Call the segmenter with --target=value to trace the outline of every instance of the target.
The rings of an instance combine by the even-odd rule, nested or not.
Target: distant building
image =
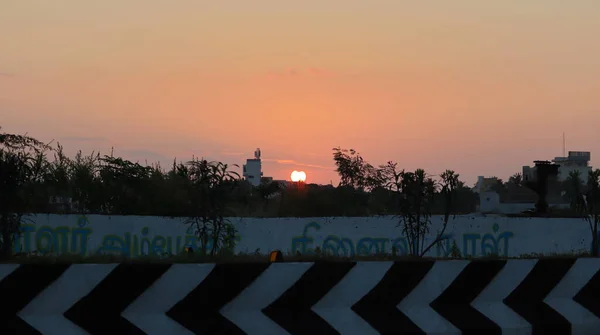
[[[587,181],[588,174],[593,168],[588,164],[591,160],[591,152],[573,151],[568,151],[568,157],[556,157],[551,161],[560,165],[559,169],[558,180],[562,181],[566,180],[571,172],[575,171],[579,171],[581,178],[583,182]]]
[[[535,203],[537,200],[537,194],[526,186],[506,185],[500,188],[499,179],[495,177],[487,178],[480,176],[475,186],[472,190],[479,194],[479,203],[477,207],[477,212],[501,214],[516,214],[527,210],[531,210],[535,209]],[[548,194],[548,200],[551,208],[568,208],[569,204],[561,201],[560,197],[555,197]],[[531,169],[534,170],[533,166]]]
[[[591,152],[573,151],[569,151],[567,157],[555,157],[552,161],[552,163],[560,165],[558,169],[558,174],[557,179],[559,182],[566,181],[572,171],[579,171],[583,183],[587,180],[588,172],[592,170],[592,168],[589,164],[591,157]],[[535,179],[535,167],[523,166],[523,181],[529,181]]]
[[[500,188],[495,191],[493,186],[498,183],[498,179],[494,177],[490,178],[479,176],[476,185],[472,190],[479,194],[480,199],[478,209],[480,212],[511,214],[534,208],[537,200],[537,194],[532,190],[527,187],[514,187]],[[582,181],[586,183],[588,174],[593,169],[590,165],[591,157],[591,153],[586,151],[569,151],[567,157],[556,157],[551,161],[536,161],[537,164],[554,164],[559,165],[558,170],[558,175],[554,178],[550,178],[549,182],[555,186],[549,185],[547,200],[551,207],[564,209],[569,207],[569,205],[562,196],[561,190],[556,185],[556,181],[561,182],[566,180],[571,172],[579,171]],[[523,182],[535,181],[537,176],[537,166],[522,166],[522,172]]]
[[[244,179],[248,181],[251,185],[256,186],[260,186],[263,175],[261,161],[261,152],[259,148],[254,152],[254,159],[247,159],[246,164],[243,165],[243,175]]]
[[[498,184],[498,179],[497,177],[493,177],[487,178],[483,176],[478,176],[478,180],[475,186],[472,190],[476,193],[480,193],[484,192],[491,191],[492,186]]]

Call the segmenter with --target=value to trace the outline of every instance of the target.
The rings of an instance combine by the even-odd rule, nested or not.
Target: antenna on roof
[[[565,134],[563,131],[563,157],[566,157],[566,143]]]

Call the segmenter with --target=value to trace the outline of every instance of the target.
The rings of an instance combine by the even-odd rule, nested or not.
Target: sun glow
[[[293,171],[291,174],[291,180],[294,182],[305,182],[306,178],[306,173],[303,171]]]

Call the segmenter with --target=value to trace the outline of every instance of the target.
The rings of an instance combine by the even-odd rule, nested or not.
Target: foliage
[[[333,156],[336,167],[336,171],[340,177],[340,186],[349,186],[361,190],[370,190],[381,185],[382,179],[377,169],[365,161],[361,155],[353,149],[342,149],[339,147],[333,149]]]
[[[399,210],[399,225],[401,225],[403,233],[406,237],[409,248],[412,255],[421,255],[424,249],[425,237],[428,233],[431,225],[432,207],[437,186],[435,181],[427,175],[423,169],[417,169],[415,172],[409,172],[401,171],[394,176],[399,175],[399,178],[395,178],[393,188],[397,194],[397,198]]]
[[[18,135],[0,133],[0,258],[7,258],[11,253],[14,237],[18,232],[23,216],[27,214],[30,208],[29,204],[34,194],[34,187],[43,177],[44,162],[42,158],[44,150],[49,147],[31,137]]]
[[[418,169],[414,172],[398,171],[396,163],[388,162],[386,166],[381,166],[382,173],[387,179],[386,187],[395,193],[399,209],[399,223],[407,240],[411,254],[422,257],[433,247],[445,239],[444,234],[450,219],[457,213],[458,189],[465,186],[459,179],[459,175],[449,169],[440,175],[440,181],[436,181],[427,175],[423,169]],[[428,235],[431,224],[432,210],[436,194],[440,196],[443,202],[444,213],[441,230],[436,233],[436,237],[426,247],[425,242],[425,236]]]
[[[523,177],[521,173],[517,173],[509,177],[508,184],[508,185],[512,186],[519,187],[523,186]]]
[[[217,162],[211,163],[195,159],[194,163],[174,161],[168,169],[164,169],[158,164],[148,165],[130,161],[112,154],[106,155],[96,152],[85,154],[80,151],[73,157],[68,157],[60,143],[50,147],[30,137],[2,133],[2,192],[5,199],[1,204],[7,213],[32,213],[130,215],[143,215],[191,218],[200,218],[199,205],[208,206],[206,193],[203,199],[198,194],[206,191],[199,180],[218,180],[200,176],[211,172],[213,168],[222,169],[225,164]],[[384,171],[369,164],[355,150],[334,149],[334,161],[342,178],[340,186],[307,184],[301,189],[283,186],[278,182],[266,183],[257,187],[241,181],[223,183],[219,197],[218,209],[225,208],[233,216],[280,217],[351,216],[396,215],[399,210],[395,196],[386,186]],[[467,187],[462,186],[457,208],[460,213],[474,212],[479,197]],[[440,193],[436,191],[431,207],[432,214],[443,214],[444,202]],[[7,196],[16,192],[19,196]],[[210,169],[202,164],[212,165]]]
[[[460,194],[459,190],[463,187],[463,183],[459,179],[459,175],[452,170],[445,170],[440,176],[440,180],[438,184],[440,188],[440,193],[444,202],[444,208],[442,228],[441,230],[437,232],[435,239],[422,251],[420,256],[424,255],[434,246],[441,242],[445,239],[444,234],[447,228],[450,218],[454,218],[458,211],[457,205]]]
[[[448,170],[443,173],[439,183],[434,180],[421,168],[411,172],[399,169],[397,163],[391,161],[376,168],[368,163],[353,150],[343,150],[339,148],[334,148],[334,160],[341,178],[340,187],[354,188],[354,193],[362,194],[365,188],[370,188],[371,201],[377,199],[380,204],[385,204],[384,208],[389,208],[388,214],[396,214],[412,255],[422,256],[432,247],[443,240],[443,235],[451,215],[458,212],[458,200],[459,190],[465,190],[464,183],[460,181],[454,171]],[[436,238],[426,247],[425,243],[425,237],[428,233],[431,225],[431,220],[437,199],[443,209],[443,228],[436,234]]]
[[[223,247],[232,250],[236,231],[234,227],[227,218],[232,215],[228,207],[231,202],[233,191],[237,186],[240,178],[239,174],[229,170],[229,166],[221,162],[212,162],[202,159],[194,159],[188,163],[187,173],[191,182],[188,194],[191,200],[190,209],[192,214],[187,222],[193,224],[201,242],[202,253],[206,255],[210,252],[210,256],[215,256],[218,250]]]
[[[584,209],[582,206],[584,204],[583,195],[583,181],[581,177],[580,171],[576,170],[570,172],[567,178],[566,183],[566,188],[565,193],[569,200],[570,208],[579,213]]]
[[[567,180],[569,187],[567,193],[569,197],[571,208],[577,213],[589,224],[590,232],[592,235],[592,255],[596,257],[600,255],[600,243],[598,233],[600,222],[600,169],[589,171],[586,182],[584,185],[579,171],[571,171]]]

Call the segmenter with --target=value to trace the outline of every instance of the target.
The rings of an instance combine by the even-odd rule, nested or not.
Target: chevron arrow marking
[[[487,261],[316,263],[267,263],[176,265],[163,264],[141,265],[122,264],[40,265],[0,265],[0,293],[9,303],[0,304],[0,334],[63,334],[74,335],[111,333],[188,335],[195,334],[343,334],[358,333],[368,335],[382,333],[462,333],[511,334],[531,333],[590,334],[600,328],[600,259],[576,259]]]
[[[597,317],[600,318],[600,299],[597,297],[600,297],[600,271],[597,271],[596,273],[584,287],[577,293],[573,299],[575,301],[592,313]],[[600,261],[600,260],[595,259],[596,262]]]
[[[505,265],[507,261],[486,261],[471,261],[449,286],[430,304],[432,308],[461,331],[463,335],[470,334],[479,334],[502,335],[502,330],[498,325],[474,308],[471,303],[493,279],[502,269]]]
[[[393,262],[391,266],[376,286],[372,289],[352,307],[352,310],[368,323],[372,327],[381,334],[393,334],[397,333],[414,334],[425,334],[425,332],[418,326],[404,313],[398,308],[399,304],[416,288],[434,265],[434,261],[408,261],[404,262]]]
[[[195,334],[167,316],[166,312],[172,308],[176,303],[182,300],[201,282],[207,277],[214,267],[214,264],[173,264],[172,267],[124,311],[122,315],[133,324],[146,333],[150,335],[154,334],[159,335],[163,334],[178,335],[192,335]]]
[[[269,263],[241,263],[237,264],[216,264],[205,278],[182,300],[174,306],[165,314],[195,334],[217,335],[226,334],[246,334],[240,328],[220,313],[221,309],[235,298],[269,267]]]
[[[13,272],[19,267],[19,264],[1,264],[0,267],[0,281],[1,281],[6,277],[8,276]]]
[[[242,330],[248,334],[288,334],[285,330],[262,313],[262,310],[274,302],[287,290],[298,281],[301,276],[312,266],[312,263],[272,263],[257,279],[238,296],[221,310],[221,314],[233,322]]]
[[[11,285],[16,285],[15,281],[9,276],[19,268],[19,264],[2,264],[0,267],[0,296],[4,298],[6,296],[10,297],[11,303],[0,303],[0,333],[16,334],[20,331],[24,332],[24,334],[41,334],[32,327],[31,327],[25,322],[17,317],[15,320],[15,316],[23,306],[24,307],[29,301],[19,302],[16,303],[17,306],[13,306],[12,300],[18,297],[8,295],[13,292]],[[5,280],[9,280],[9,285],[5,285]]]
[[[372,289],[378,284],[392,266],[393,262],[358,262],[354,268],[315,305],[311,309],[343,335],[352,333],[368,335],[372,334],[377,335],[381,333],[372,327],[351,308]]]
[[[311,309],[318,303],[330,290],[342,280],[355,265],[355,263],[349,262],[340,262],[324,263],[319,262],[312,265],[296,283],[281,295],[278,299],[263,310],[263,313],[292,335],[301,334],[317,334],[321,335],[338,334],[336,330]]]
[[[55,281],[51,284],[26,306],[19,314],[21,318],[34,327],[41,333],[45,335],[88,335],[85,331],[65,318],[63,314],[79,300],[85,296],[116,267],[116,264],[77,264],[71,266]]]
[[[536,260],[508,260],[503,268],[491,282],[470,304],[481,313],[501,327],[504,335],[521,335],[530,334],[531,330],[531,325],[522,317],[504,304],[503,301],[525,278],[536,264]]]
[[[87,332],[93,335],[116,333],[145,335],[143,331],[121,316],[122,312],[149,287],[170,268],[171,264],[127,264],[123,263],[116,266],[99,284],[95,286],[89,294],[80,300],[72,307],[64,313],[65,317],[82,328]]]
[[[400,302],[398,308],[414,322],[419,328],[428,333],[455,333],[459,334],[461,332],[447,320],[438,314],[430,305],[452,282],[467,265],[470,261],[444,261],[442,262],[435,262],[433,266],[423,279],[407,297]]]
[[[66,271],[69,265],[63,264],[35,265],[31,264],[19,265],[11,272],[12,265],[1,265],[7,274],[0,280],[0,297],[8,302],[0,303],[0,334],[16,334],[20,335],[37,334],[42,334],[18,316],[18,313],[28,305],[39,294]]]
[[[600,318],[600,299],[597,297],[600,297],[600,271],[597,271],[596,273],[590,280],[575,296],[573,300],[578,303],[589,311],[593,313],[596,317]],[[600,260],[595,259],[596,262],[600,261]]]
[[[572,334],[591,334],[600,332],[600,319],[592,313],[576,302],[573,298],[592,278],[600,269],[600,259],[587,258],[579,258],[576,262],[554,289],[545,297],[544,302],[564,316],[572,324]],[[600,295],[595,295],[595,300],[600,300]]]
[[[569,270],[575,261],[574,259],[540,259],[536,263],[531,271],[509,296],[504,299],[504,303],[516,312],[531,324],[532,328],[532,335],[545,334],[571,334],[571,324],[565,317],[549,306],[543,301],[546,297],[561,280]]]

